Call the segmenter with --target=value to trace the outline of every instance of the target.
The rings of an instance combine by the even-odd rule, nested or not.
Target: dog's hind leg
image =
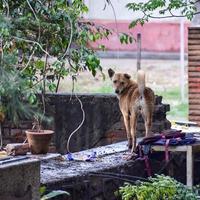
[[[132,140],[130,130],[130,119],[129,115],[123,113],[124,121],[125,126],[127,135],[128,143],[128,148],[131,149],[132,147]]]
[[[137,113],[133,112],[132,111],[130,118],[131,133],[132,141],[132,148],[131,153],[134,154],[136,154],[134,152],[136,149],[136,131],[137,117]]]
[[[150,112],[146,112],[144,116],[145,126],[145,135],[146,137],[151,135],[152,120],[152,113]]]

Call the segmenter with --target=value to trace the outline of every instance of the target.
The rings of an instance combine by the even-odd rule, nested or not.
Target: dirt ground
[[[146,73],[146,82],[147,86],[151,87],[155,91],[164,91],[168,89],[172,89],[176,87],[180,87],[180,60],[141,60],[141,67]],[[110,88],[110,81],[107,75],[107,68],[111,68],[119,72],[119,71],[131,74],[134,79],[136,76],[136,68],[137,64],[135,59],[101,59],[101,64],[103,68],[103,71],[107,77],[104,81],[100,72],[95,78],[88,72],[83,72],[79,74],[78,80],[75,84],[75,91],[84,93],[91,92],[112,92]],[[66,78],[68,79],[63,80],[59,89],[60,92],[71,92],[72,86],[72,82],[70,78]],[[187,63],[185,63],[185,84],[187,84],[187,78],[186,74],[187,70]]]

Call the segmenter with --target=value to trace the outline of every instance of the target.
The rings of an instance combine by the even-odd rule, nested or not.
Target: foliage
[[[29,77],[29,87],[33,86],[35,82],[41,83],[42,80],[48,78],[48,88],[50,91],[54,91],[58,89],[60,78],[63,78],[69,74],[73,76],[83,70],[89,70],[95,77],[97,70],[102,70],[99,58],[96,56],[94,51],[87,47],[88,41],[94,42],[97,40],[108,37],[112,32],[108,29],[102,26],[98,26],[88,21],[83,20],[80,16],[88,11],[88,9],[82,0],[74,0],[72,4],[68,4],[68,0],[42,0],[27,0],[25,1],[22,0],[18,1],[3,1],[0,5],[0,17],[1,21],[0,34],[3,44],[3,51],[10,51],[18,53],[21,58],[19,66],[20,71],[24,76]],[[132,39],[126,34],[121,34],[121,37],[124,42],[132,42]],[[102,44],[100,48],[104,49],[105,48]]]
[[[161,18],[180,17],[186,17],[187,19],[192,20],[192,19],[197,12],[195,5],[196,0],[187,1],[179,0],[167,0],[169,1],[163,0],[147,0],[149,1],[131,2],[126,5],[128,9],[134,12],[139,12],[142,16],[134,20],[130,23],[129,28],[133,28],[134,27],[138,24],[142,25],[147,22],[152,18],[156,19],[156,18],[160,19]],[[179,12],[180,14],[178,15],[175,13]]]
[[[87,42],[90,40],[95,41],[105,36],[106,37],[110,34],[109,30],[99,27],[95,27],[92,23],[81,20],[80,16],[88,10],[82,0],[74,0],[71,6],[69,5],[67,0],[61,0],[57,1],[53,0],[45,0],[41,1],[29,0],[21,1],[3,1],[0,5],[0,16],[2,24],[1,26],[0,33],[3,45],[3,51],[11,51],[20,55],[20,63],[16,66],[20,68],[20,73],[24,76],[29,77],[29,86],[31,87],[36,83],[41,84],[41,87],[44,87],[42,81],[47,78],[48,78],[46,85],[50,91],[55,91],[58,87],[60,78],[63,78],[69,74],[75,75],[82,70],[86,69],[90,71],[95,75],[96,71],[101,69],[99,60],[92,50],[87,47]]]
[[[119,192],[122,197],[122,200],[167,200],[165,199],[172,200],[197,200],[197,194],[192,191],[193,190],[186,187],[186,186],[172,178],[168,176],[160,175],[156,175],[155,179],[150,177],[147,182],[140,182],[139,181],[137,185],[126,184],[122,187],[120,187]]]
[[[68,197],[69,193],[68,192],[60,190],[55,190],[57,191],[53,191],[41,197],[41,200],[46,200],[51,199],[55,197],[57,197],[63,195],[67,195]]]
[[[88,9],[82,0],[22,0],[14,1],[0,0],[0,66],[10,77],[14,77],[18,80],[16,85],[10,85],[7,91],[0,91],[0,97],[9,96],[9,93],[14,94],[18,89],[18,94],[22,93],[20,98],[32,104],[37,103],[37,93],[42,93],[43,115],[45,112],[45,100],[44,98],[46,91],[57,92],[59,88],[60,80],[67,76],[71,76],[73,81],[76,80],[79,73],[85,70],[89,70],[94,77],[98,71],[102,73],[102,68],[99,59],[93,50],[88,47],[88,42],[94,42],[103,38],[107,38],[113,32],[102,26],[98,26],[88,21],[82,19],[82,15],[88,11]],[[132,42],[128,34],[121,34],[120,39],[123,43]],[[9,80],[4,80],[9,86]],[[101,50],[106,46],[100,45]],[[30,91],[29,93],[23,94],[24,91]],[[2,81],[0,87],[4,88]],[[5,111],[5,109],[1,109],[1,113]],[[13,79],[11,83],[17,82]],[[17,110],[15,113],[20,114]],[[17,103],[16,106],[21,107]],[[19,116],[14,118],[19,119]]]
[[[26,85],[26,79],[22,78],[18,71],[14,68],[8,69],[5,65],[10,63],[6,63],[0,67],[0,94],[1,98],[0,105],[0,113],[1,117],[0,122],[4,122],[3,121],[5,117],[5,113],[7,115],[6,117],[10,120],[15,124],[21,119],[31,119],[34,113],[36,113],[36,109],[35,105],[31,104],[33,103],[33,95],[34,95],[33,91],[29,89]],[[16,59],[15,55],[8,54],[3,56],[4,59],[1,60],[1,63],[8,62],[13,59],[13,60],[17,60]]]
[[[45,194],[44,193],[46,192],[46,188],[47,187],[44,186],[40,187],[40,189],[41,198],[40,199],[42,200],[46,200],[51,199],[55,197],[56,197],[63,195],[68,196],[71,195],[67,192],[62,190],[56,190],[49,192],[51,193]]]

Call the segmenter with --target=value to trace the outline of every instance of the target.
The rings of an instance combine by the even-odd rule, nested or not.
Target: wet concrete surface
[[[126,146],[127,142],[122,142],[114,144],[87,150],[80,152],[74,153],[72,154],[74,158],[79,159],[83,159],[88,155],[92,155],[90,154],[96,152],[96,157],[93,162],[83,161],[67,161],[66,156],[58,157],[49,160],[45,160],[41,162],[41,183],[44,184],[54,183],[58,181],[64,180],[70,178],[83,176],[87,175],[92,172],[96,172],[110,170],[110,169],[125,165],[126,164],[134,161],[128,161],[127,162],[126,157],[129,153]]]

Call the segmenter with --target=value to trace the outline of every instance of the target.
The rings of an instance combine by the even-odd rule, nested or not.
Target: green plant
[[[46,187],[45,186],[41,186],[43,187],[40,187],[40,193],[41,197],[40,200],[47,200],[51,199],[55,197],[62,196],[60,195],[65,196],[63,195],[68,196],[71,195],[67,192],[62,190],[55,190],[50,192],[46,194],[45,195],[46,191]]]
[[[19,70],[22,75],[29,78],[29,82],[27,82],[30,88],[38,84],[43,91],[47,89],[54,92],[58,90],[61,78],[70,75],[74,78],[83,70],[89,70],[94,77],[98,71],[102,71],[99,58],[96,56],[94,51],[88,47],[88,41],[94,42],[103,38],[107,38],[112,32],[104,27],[102,26],[98,26],[88,21],[83,20],[80,16],[88,11],[88,9],[82,0],[74,0],[70,5],[68,0],[45,0],[41,1],[37,0],[22,0],[10,2],[4,1],[0,4],[0,18],[2,24],[0,28],[0,36],[2,43],[3,51],[14,51],[19,55],[20,59]],[[132,41],[127,34],[122,34],[123,40],[132,42]]]
[[[122,187],[120,187],[119,192],[122,198],[122,200],[196,200],[198,199],[198,195],[191,189],[187,188],[187,186],[186,186],[172,178],[168,176],[160,175],[156,175],[154,178],[150,177],[147,182],[137,182],[137,184],[136,185],[132,185],[127,183]]]
[[[138,24],[143,25],[151,19],[158,19],[176,17],[185,17],[191,21],[194,16],[200,12],[197,12],[196,3],[200,3],[198,1],[194,0],[189,1],[175,0],[171,0],[167,1],[163,0],[150,0],[148,1],[131,2],[126,5],[128,9],[133,11],[134,12],[138,12],[142,13],[141,17],[139,17],[131,22],[129,26],[129,28],[133,28]],[[178,12],[180,14],[177,14],[177,10]]]
[[[5,117],[16,125],[19,121],[21,119],[28,119],[32,118],[33,114],[36,113],[37,108],[36,110],[35,104],[34,106],[32,100],[33,91],[29,89],[26,85],[26,80],[20,76],[20,74],[14,68],[9,70],[1,65],[0,72],[1,79],[0,82],[0,98],[1,96],[0,102],[1,108],[0,112],[2,116],[2,120],[1,121],[2,123]]]

